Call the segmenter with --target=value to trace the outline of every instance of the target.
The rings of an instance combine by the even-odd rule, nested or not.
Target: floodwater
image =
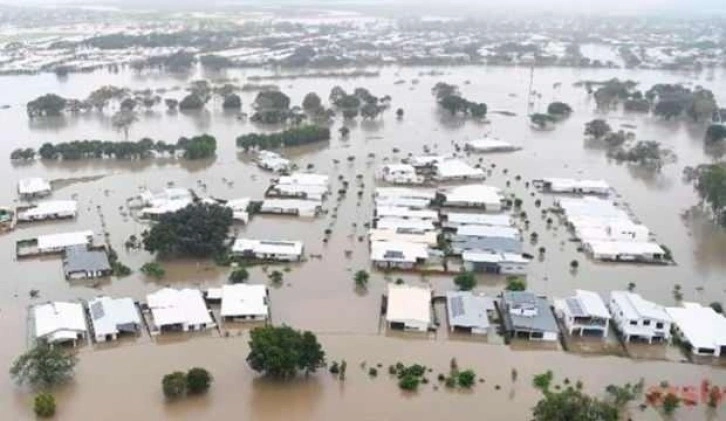
[[[463,419],[526,419],[537,395],[529,385],[532,375],[552,368],[559,377],[581,378],[591,390],[644,377],[648,383],[699,384],[704,377],[726,385],[726,371],[707,365],[683,364],[663,349],[664,361],[569,353],[453,338],[443,328],[430,338],[410,338],[381,333],[378,309],[386,281],[400,277],[413,284],[427,282],[438,292],[454,287],[450,277],[374,272],[367,293],[356,292],[352,273],[369,267],[364,224],[370,220],[375,167],[424,150],[443,153],[454,152],[453,144],[488,133],[524,147],[513,154],[482,155],[482,165],[493,170],[487,181],[523,198],[531,228],[540,234],[537,245],[526,243],[524,250],[534,255],[540,246],[546,247],[545,257],[530,264],[528,288],[548,296],[565,296],[578,287],[606,294],[612,289],[624,289],[632,281],[643,296],[666,305],[674,305],[673,285],[681,285],[684,299],[701,302],[726,301],[726,234],[706,221],[681,216],[699,201],[691,186],[681,182],[682,168],[714,160],[702,149],[705,127],[613,112],[600,116],[582,87],[573,87],[578,80],[635,79],[646,89],[655,83],[680,82],[705,85],[726,104],[726,73],[709,70],[699,74],[595,69],[537,69],[534,75],[535,111],[543,111],[551,100],[570,102],[576,112],[552,131],[531,131],[526,115],[530,71],[525,68],[475,67],[443,68],[445,75],[422,75],[428,68],[381,68],[381,77],[356,79],[300,78],[276,81],[296,105],[312,90],[325,99],[333,86],[368,88],[375,95],[392,95],[392,107],[377,121],[352,123],[349,140],[336,136],[342,121],[335,121],[331,142],[283,152],[301,167],[330,174],[336,193],[342,176],[352,187],[340,202],[335,192],[326,203],[327,214],[314,220],[283,217],[255,217],[249,225],[234,227],[244,236],[305,241],[307,255],[323,255],[285,268],[283,286],[271,288],[272,322],[316,331],[331,358],[349,361],[349,378],[342,384],[325,373],[284,386],[257,379],[245,364],[246,336],[225,338],[215,331],[203,336],[156,342],[144,337],[110,347],[83,346],[75,382],[58,390],[60,419],[88,419],[103,413],[105,419],[228,417],[259,420],[293,419],[392,419],[405,415],[435,421],[451,414]],[[77,220],[22,226],[0,239],[5,262],[5,279],[0,284],[0,325],[3,333],[0,366],[5,367],[27,346],[27,306],[39,301],[93,297],[100,294],[138,298],[165,285],[209,287],[223,284],[228,272],[207,261],[163,261],[167,274],[163,280],[146,279],[137,269],[152,257],[140,250],[124,251],[123,244],[130,234],[139,236],[146,226],[127,216],[126,201],[144,186],[158,190],[170,183],[219,198],[262,197],[270,178],[235,149],[235,136],[264,129],[222,111],[216,100],[200,113],[168,113],[162,108],[145,113],[129,132],[132,139],[148,136],[167,141],[206,132],[218,138],[218,152],[215,160],[191,163],[178,161],[39,163],[1,166],[0,176],[7,181],[0,194],[0,205],[16,204],[15,184],[21,177],[40,176],[61,181],[52,198],[77,198],[80,212]],[[524,186],[526,181],[551,176],[602,178],[612,185],[638,218],[671,250],[678,265],[663,266],[596,264],[579,252],[562,225],[548,228],[533,200],[542,198],[542,209],[551,206],[553,199]],[[135,89],[179,87],[194,79],[219,77],[236,78],[264,74],[262,70],[237,70],[219,74],[197,74],[187,77],[135,72],[78,74],[61,80],[52,75],[0,77],[3,102],[12,106],[0,112],[4,140],[0,145],[0,159],[7,159],[12,148],[77,139],[122,139],[123,135],[111,128],[110,113],[28,121],[23,104],[47,91],[70,97],[84,97],[100,85],[111,84]],[[124,279],[68,283],[62,276],[60,259],[14,261],[15,241],[45,233],[92,229],[100,234],[105,226],[121,260],[136,272]],[[658,140],[677,154],[678,160],[657,174],[608,161],[603,151],[584,145],[583,124],[596,116],[606,117],[614,128],[633,124],[639,140]],[[487,381],[470,393],[453,393],[428,386],[415,396],[400,393],[384,368],[397,361],[421,363],[443,372],[453,356],[462,367],[472,367]],[[491,125],[454,119],[437,110],[430,89],[438,80],[458,84],[465,97],[488,103],[490,111],[512,111],[514,118],[490,112]],[[162,374],[196,365],[207,367],[217,379],[208,397],[164,405],[159,385]],[[30,419],[30,394],[0,374],[0,419]],[[501,277],[481,277],[478,290],[496,294],[505,284]],[[362,361],[385,365],[377,379],[370,379],[357,365]],[[708,415],[703,407],[680,412],[684,419],[701,419]],[[268,282],[263,265],[251,269],[251,282]],[[242,93],[244,111],[248,112],[255,93]],[[512,387],[510,368],[519,370],[519,381]],[[637,411],[636,418],[653,419],[655,414]],[[325,228],[334,230],[329,242],[323,242]],[[568,268],[574,258],[581,264],[575,273]],[[404,119],[396,120],[394,110],[404,108]],[[37,300],[28,296],[32,289],[41,291]],[[478,155],[466,158],[476,164]],[[166,96],[182,96],[180,90]]]

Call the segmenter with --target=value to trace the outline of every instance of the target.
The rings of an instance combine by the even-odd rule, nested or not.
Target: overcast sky
[[[348,7],[355,5],[416,5],[418,11],[423,7],[450,11],[475,9],[482,14],[489,10],[515,10],[524,12],[545,11],[573,13],[607,13],[611,14],[648,12],[652,13],[689,12],[700,14],[726,11],[726,0],[503,0],[332,0],[0,0],[0,3],[22,5],[33,3],[45,5],[54,4],[76,4],[81,3],[97,5],[102,4],[111,4],[134,7],[152,7],[159,5],[167,8],[196,6],[208,10],[214,5],[245,4],[253,4],[261,6],[284,5],[320,5]]]

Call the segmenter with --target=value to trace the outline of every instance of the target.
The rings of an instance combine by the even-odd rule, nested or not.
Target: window
[[[644,320],[643,323],[644,326],[650,326],[651,322],[650,320]]]
[[[663,329],[664,326],[662,322],[657,322],[656,324],[656,328],[659,329]]]
[[[636,326],[638,325],[637,321],[633,320],[628,323],[632,326]]]

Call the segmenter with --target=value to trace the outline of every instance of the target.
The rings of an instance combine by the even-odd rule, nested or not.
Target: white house
[[[465,142],[465,149],[474,152],[484,153],[493,152],[508,152],[515,151],[521,148],[512,144],[511,143],[494,138],[484,138],[471,140]]]
[[[585,194],[606,195],[611,192],[611,187],[603,180],[570,179],[568,178],[547,178],[540,180],[534,180],[533,185],[545,192],[558,193]]]
[[[489,315],[495,312],[494,300],[482,294],[475,294],[470,291],[446,291],[446,305],[449,329],[453,332],[457,331],[470,333],[474,334],[485,335],[489,333],[491,326]]]
[[[388,287],[386,313],[386,321],[389,328],[392,329],[426,332],[432,324],[432,308],[431,304],[432,296],[432,292],[430,288],[418,287],[403,285],[397,285],[389,284]]]
[[[307,173],[297,172],[287,176],[283,176],[279,178],[276,184],[281,185],[296,185],[319,186],[329,186],[329,176],[324,174]]]
[[[80,303],[64,302],[48,302],[50,303],[40,304],[33,307],[33,311],[35,332],[35,338],[51,344],[65,343],[70,342],[75,346],[79,340],[85,339],[88,333],[83,307]]]
[[[302,258],[303,250],[303,243],[299,241],[294,241],[280,240],[276,241],[270,240],[262,240],[239,238],[235,240],[231,250],[232,255],[237,257],[250,258],[265,260],[292,261],[298,261]]]
[[[726,355],[726,318],[709,307],[696,303],[684,302],[682,307],[667,307],[666,311],[673,321],[673,331],[686,345],[694,355],[719,357]]]
[[[437,233],[433,231],[418,230],[404,229],[400,228],[395,230],[374,228],[369,230],[369,240],[372,242],[385,241],[426,244],[426,245],[434,247],[438,244],[437,237]]]
[[[147,305],[150,310],[153,321],[154,334],[162,333],[166,331],[196,331],[209,329],[215,326],[201,292],[196,289],[180,289],[164,288],[154,293],[147,295]]]
[[[665,262],[666,253],[664,249],[656,243],[652,242],[614,241],[588,241],[583,243],[586,251],[590,253],[593,258],[597,260],[608,261],[635,262]]]
[[[498,238],[507,238],[521,240],[521,234],[519,229],[509,226],[499,226],[477,225],[461,225],[456,230],[456,236],[467,237],[487,238],[491,237]]]
[[[554,305],[556,313],[564,323],[570,335],[576,332],[581,336],[589,332],[596,333],[604,338],[607,337],[611,316],[604,301],[598,293],[577,289],[574,296],[555,300]]]
[[[429,221],[438,221],[439,216],[437,212],[432,210],[418,210],[401,207],[377,206],[376,209],[376,218],[390,218],[411,219],[415,219]]]
[[[441,193],[444,199],[443,205],[449,207],[475,208],[479,208],[489,212],[499,212],[503,209],[504,199],[500,189],[498,188],[481,184],[474,184],[455,187]]]
[[[238,199],[233,199],[226,202],[225,206],[232,210],[233,214],[233,219],[244,223],[248,223],[249,219],[248,209],[251,201],[250,198],[240,198]]]
[[[48,181],[39,177],[35,177],[31,178],[19,179],[17,189],[18,193],[21,197],[26,198],[41,197],[50,195],[52,188]]]
[[[37,248],[39,253],[54,253],[61,252],[69,247],[86,245],[90,245],[93,239],[94,234],[93,231],[87,230],[83,231],[42,235],[37,237]]]
[[[429,202],[433,201],[436,197],[436,192],[434,191],[425,189],[400,187],[378,187],[375,191],[375,198],[391,198],[414,199],[418,199],[425,200]]]
[[[223,285],[221,289],[221,309],[220,314],[224,320],[244,320],[263,321],[269,317],[268,292],[266,285],[238,284],[232,285]]]
[[[274,152],[262,150],[258,152],[256,159],[257,166],[263,169],[274,172],[283,172],[288,171],[291,165],[291,162],[280,155]]]
[[[503,291],[500,310],[503,316],[504,328],[510,337],[544,341],[557,341],[559,334],[559,328],[546,298],[538,296],[528,291]]]
[[[485,178],[485,173],[482,169],[473,167],[464,161],[457,159],[447,159],[449,160],[440,161],[434,164],[435,171],[434,178],[440,181],[452,181],[475,180],[479,180]]]
[[[472,272],[481,273],[512,275],[526,275],[530,260],[524,257],[520,254],[512,253],[505,253],[489,251],[484,251],[468,250],[462,252],[462,259],[465,270]]]
[[[426,244],[405,242],[381,241],[371,242],[371,252],[370,257],[372,262],[376,267],[383,268],[413,269],[418,264],[425,263],[429,256],[429,249]]]
[[[193,203],[193,197],[191,193],[188,189],[180,188],[168,188],[154,194],[149,190],[143,191],[139,196],[143,205],[139,213],[142,218],[157,219],[162,215],[172,213],[182,209]]]
[[[55,201],[49,201],[39,202],[28,207],[18,208],[17,215],[17,220],[20,222],[28,222],[45,220],[50,219],[55,219],[74,218],[77,214],[77,202],[73,200],[59,200]]]
[[[305,217],[315,217],[321,210],[322,205],[320,201],[293,199],[265,199],[262,203],[260,209],[260,213],[290,215]]]
[[[409,164],[389,164],[382,167],[379,174],[379,178],[388,183],[395,184],[409,184],[413,185],[417,184],[421,184],[425,181],[424,177],[418,174],[414,166]]]
[[[450,155],[423,155],[421,156],[413,156],[404,160],[406,164],[407,163],[415,167],[415,168],[432,167],[436,166],[439,163],[450,159],[453,157]]]
[[[646,242],[650,241],[650,231],[645,225],[631,222],[632,221],[608,221],[601,225],[589,224],[578,224],[576,220],[574,230],[576,237],[584,242],[597,241],[612,241],[635,242]]]
[[[326,197],[329,192],[328,186],[324,185],[300,184],[274,184],[267,190],[266,195],[270,197],[296,198],[317,201],[321,201]]]
[[[655,303],[645,300],[638,294],[626,291],[612,291],[610,296],[609,307],[613,323],[622,334],[625,341],[629,342],[633,339],[640,339],[647,340],[650,344],[654,341],[668,341],[670,337],[671,319],[664,307]]]
[[[402,230],[423,231],[432,232],[437,231],[433,220],[408,219],[393,217],[379,218],[375,223],[376,228],[380,229],[397,231]]]
[[[455,229],[461,226],[477,225],[484,226],[494,226],[509,227],[513,226],[513,222],[511,216],[506,214],[489,214],[467,213],[460,213],[450,212],[443,215],[442,227],[451,229]]]
[[[142,329],[142,322],[137,308],[134,302],[131,298],[121,298],[113,299],[107,296],[103,296],[89,300],[88,307],[94,335],[96,342],[102,342],[116,340],[121,333],[126,333],[137,334]]]

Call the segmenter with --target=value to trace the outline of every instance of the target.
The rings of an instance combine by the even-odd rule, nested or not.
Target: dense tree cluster
[[[667,120],[680,117],[684,113],[694,121],[708,121],[718,109],[717,103],[713,94],[710,90],[703,89],[699,87],[693,90],[678,84],[656,84],[650,90],[646,92],[645,96],[655,104],[653,110],[654,114]]]
[[[470,101],[462,97],[459,93],[458,87],[442,82],[438,82],[432,89],[432,93],[436,96],[438,105],[451,113],[452,116],[461,113],[466,115],[470,115],[475,118],[484,118],[488,110],[486,103],[478,103]]]
[[[720,124],[713,124],[708,127],[706,132],[705,137],[707,143],[715,143],[726,139],[726,125]]]
[[[202,55],[199,59],[203,67],[215,70],[219,70],[232,67],[234,66],[234,62],[230,59],[226,57],[218,55],[212,54]]]
[[[152,68],[162,69],[171,72],[185,72],[191,69],[196,61],[194,53],[188,52],[183,50],[179,50],[171,54],[151,56],[144,59],[135,61],[131,63],[131,67],[137,70],[141,70],[147,68]]]
[[[37,155],[46,160],[71,160],[108,158],[119,159],[143,159],[151,157],[155,154],[168,154],[173,155],[178,151],[183,151],[183,157],[190,160],[214,157],[216,150],[216,139],[212,136],[204,134],[190,138],[181,137],[176,144],[168,144],[163,141],[155,141],[149,138],[144,138],[136,142],[128,141],[119,142],[95,140],[80,140],[55,144],[45,143],[38,149]],[[14,150],[11,154],[11,159],[32,159],[24,157],[33,157],[37,154],[32,148]]]
[[[571,107],[567,104],[563,102],[556,101],[549,104],[547,110],[547,114],[555,117],[562,118],[569,116],[573,111]]]
[[[251,118],[252,121],[264,124],[278,124],[283,123],[292,117],[296,116],[290,108],[290,98],[285,94],[277,90],[263,90],[258,93],[253,104],[255,111]],[[303,115],[299,115],[300,120]]]
[[[673,153],[669,150],[661,146],[659,142],[655,141],[640,141],[628,148],[620,148],[609,152],[609,156],[615,160],[637,164],[643,166],[659,169],[673,158]]]
[[[240,96],[234,93],[230,93],[224,97],[222,108],[226,110],[239,110],[242,106],[242,102]]]
[[[212,376],[206,369],[199,367],[194,367],[186,373],[178,371],[165,375],[162,380],[162,390],[166,398],[171,399],[176,399],[187,395],[199,395],[207,392],[210,387],[213,380]]]
[[[314,125],[304,125],[306,126],[294,127],[278,133],[266,134],[253,133],[239,136],[236,140],[236,145],[246,151],[251,148],[268,149],[272,149],[285,146],[298,146],[330,139],[330,129],[326,127],[322,127]]]
[[[32,148],[17,148],[12,151],[10,156],[11,160],[32,160],[35,158],[36,154],[35,150]]]
[[[389,96],[379,97],[373,95],[368,89],[360,87],[355,88],[353,94],[348,94],[341,86],[335,86],[331,91],[329,95],[329,101],[333,106],[341,111],[345,119],[351,119],[355,118],[359,115],[365,119],[375,119],[385,110],[389,107],[391,98]]]
[[[601,139],[613,130],[611,127],[605,120],[601,119],[595,119],[585,124],[585,135],[590,136],[596,139]]]
[[[77,358],[75,354],[69,353],[59,347],[52,347],[43,343],[39,343],[33,348],[18,357],[13,363],[10,369],[10,374],[13,379],[21,384],[26,383],[33,387],[40,388],[48,388],[62,383],[68,380],[73,376]]]
[[[194,203],[174,213],[162,215],[157,223],[141,234],[144,247],[147,251],[167,256],[172,255],[203,257],[208,257],[220,254],[224,251],[228,237],[229,229],[233,221],[232,212],[229,208],[214,204]]]
[[[276,327],[272,326],[266,326],[253,329],[250,333],[250,339],[249,343],[250,351],[247,357],[248,364],[254,370],[279,379],[290,379],[296,376],[298,372],[302,370],[306,374],[314,372],[325,363],[325,354],[315,335],[307,331],[303,332],[295,330],[287,326]]]
[[[55,94],[45,94],[27,103],[26,107],[27,113],[29,117],[50,116],[60,116],[65,109],[68,101],[66,99]]]

